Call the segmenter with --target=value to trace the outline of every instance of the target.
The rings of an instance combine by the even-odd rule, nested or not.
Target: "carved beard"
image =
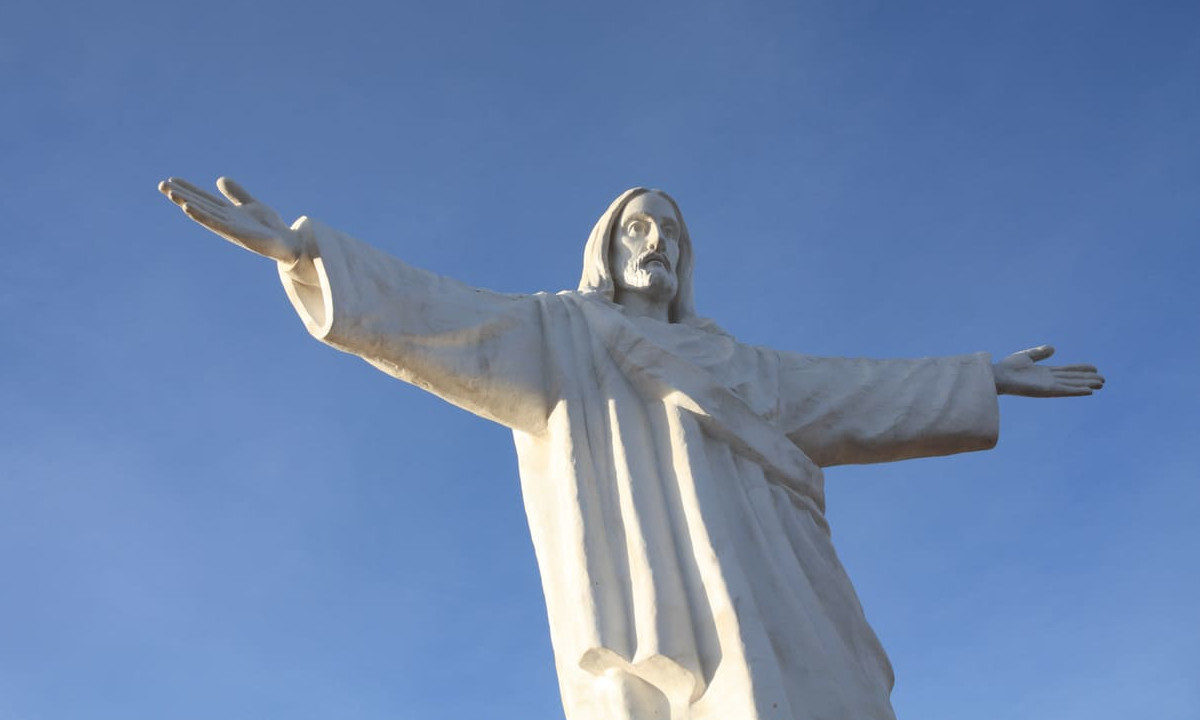
[[[651,264],[648,268],[643,259],[628,262],[621,270],[616,283],[619,289],[628,292],[645,294],[657,299],[673,299],[678,289],[678,280],[674,271],[657,264]]]

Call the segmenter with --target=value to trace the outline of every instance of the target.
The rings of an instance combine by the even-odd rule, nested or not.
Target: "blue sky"
[[[1001,445],[989,453],[829,471],[828,497],[835,542],[898,673],[894,701],[899,718],[1200,718],[1200,485],[1196,251],[1200,227],[1200,5],[1184,2],[807,2],[495,3],[449,0],[439,3],[24,3],[7,9],[0,35],[5,259],[0,271],[0,358],[0,720],[561,718],[539,585],[508,434],[311,340],[289,307],[270,264],[203,232],[154,191],[157,180],[176,174],[203,184],[229,174],[289,218],[307,213],[432,271],[505,292],[574,288],[589,227],[614,195],[633,184],[663,187],[679,200],[696,244],[698,308],[745,341],[814,354],[893,357],[989,351],[998,355],[1050,341],[1063,362],[1094,361],[1110,380],[1098,397],[1054,401],[1002,398]]]

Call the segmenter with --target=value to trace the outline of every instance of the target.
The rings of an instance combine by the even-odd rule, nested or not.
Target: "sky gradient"
[[[561,719],[540,586],[525,522],[510,434],[310,339],[290,309],[272,265],[195,226],[154,189],[171,174],[205,185],[228,174],[289,219],[308,214],[423,268],[506,293],[575,288],[588,230],[613,197],[634,184],[661,187],[678,199],[695,243],[697,308],[745,342],[820,355],[903,357],[1058,346],[1057,362],[1095,362],[1110,382],[1097,397],[1053,401],[1001,398],[1001,444],[992,452],[828,471],[826,488],[834,542],[896,670],[895,710],[904,719],[1193,720],[1200,716],[1200,424],[1200,289],[1200,4],[1184,2],[726,2],[121,3],[17,4],[0,27],[4,216],[10,225],[0,277],[0,358],[0,720]]]

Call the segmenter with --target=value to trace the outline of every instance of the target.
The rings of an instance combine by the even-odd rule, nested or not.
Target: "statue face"
[[[678,288],[677,267],[680,255],[679,238],[681,224],[672,203],[657,193],[647,192],[632,199],[625,206],[615,229],[610,251],[610,264],[617,291],[645,294],[655,300],[668,301],[674,298]]]

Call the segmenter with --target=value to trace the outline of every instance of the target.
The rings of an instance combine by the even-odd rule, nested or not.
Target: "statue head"
[[[669,318],[671,322],[681,322],[695,317],[692,282],[693,258],[690,236],[677,205],[670,196],[659,190],[639,187],[627,190],[614,201],[596,223],[585,247],[584,268],[578,290],[583,293],[598,294],[615,303],[619,291],[667,295],[670,299]]]

